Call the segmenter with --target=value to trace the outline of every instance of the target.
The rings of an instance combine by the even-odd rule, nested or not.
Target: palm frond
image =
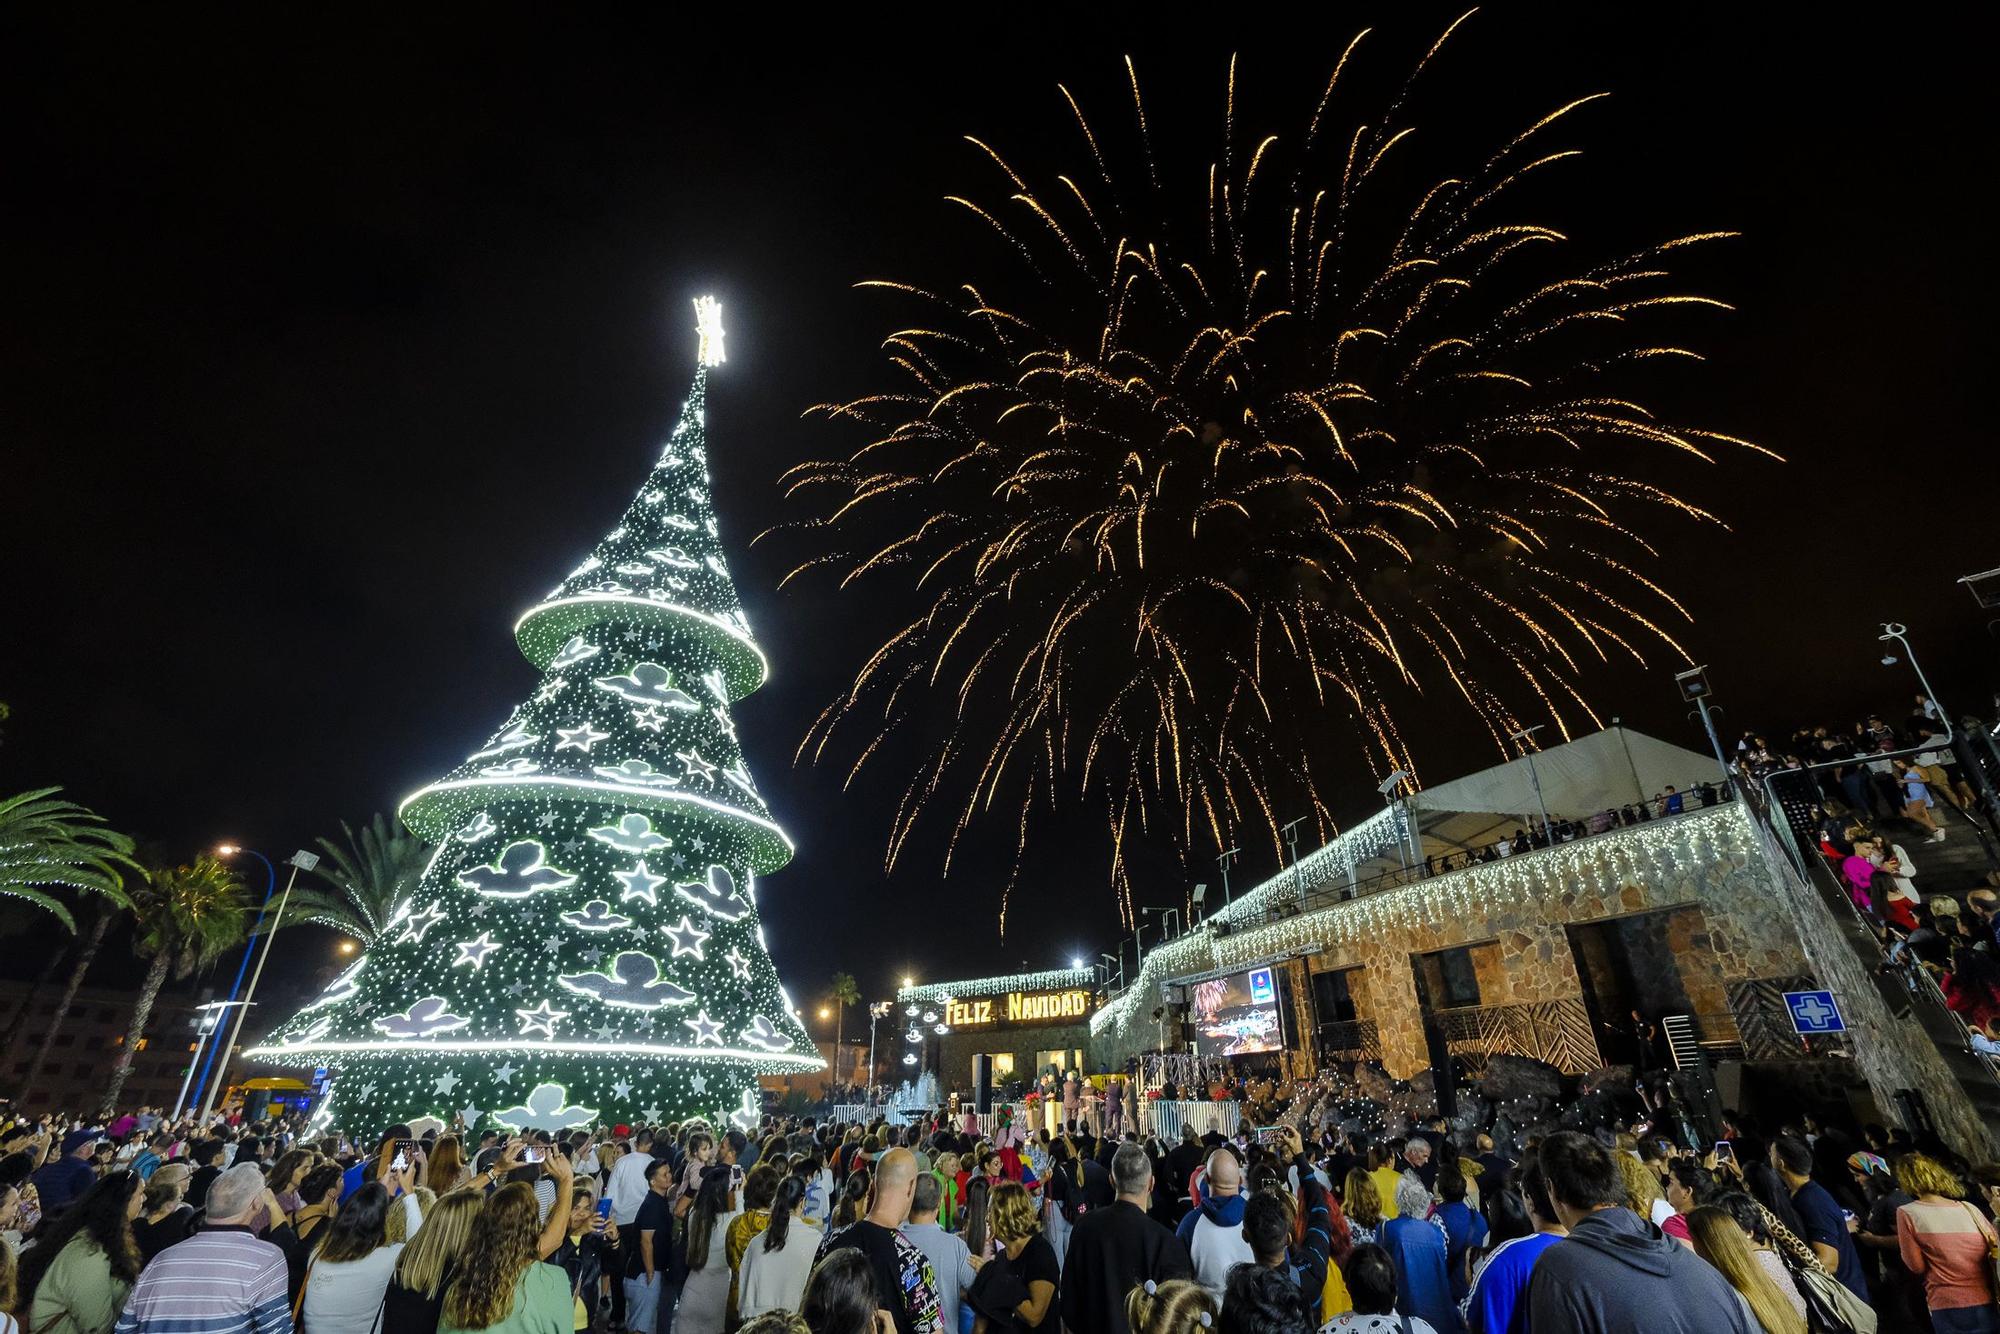
[[[306,923],[328,926],[357,938],[364,948],[372,944],[398,912],[410,902],[432,849],[380,812],[358,831],[342,821],[342,842],[323,837],[317,841],[324,854],[319,867],[309,874],[324,882],[327,888],[295,888],[281,920],[259,929]]]
[[[0,799],[0,896],[17,899],[49,912],[73,933],[76,925],[69,907],[54,895],[63,891],[101,895],[121,907],[131,906],[124,879],[128,873],[143,873],[133,857],[133,840],[104,826],[102,817],[80,805],[55,798],[61,788],[47,787]]]

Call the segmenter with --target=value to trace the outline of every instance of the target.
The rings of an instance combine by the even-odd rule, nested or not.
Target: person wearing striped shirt
[[[263,1174],[255,1164],[246,1162],[221,1173],[209,1188],[207,1224],[193,1236],[162,1251],[142,1272],[115,1326],[114,1334],[292,1334],[293,1326],[287,1296],[287,1264],[279,1247],[255,1237],[247,1223],[267,1194]]]

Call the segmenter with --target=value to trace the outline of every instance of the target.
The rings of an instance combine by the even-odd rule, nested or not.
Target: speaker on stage
[[[974,1055],[972,1077],[975,1108],[979,1114],[987,1114],[993,1111],[992,1056],[983,1053]]]

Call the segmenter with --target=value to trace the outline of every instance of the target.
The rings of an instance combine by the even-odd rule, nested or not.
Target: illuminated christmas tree
[[[793,849],[758,795],[739,746],[730,708],[767,676],[723,558],[705,460],[705,376],[723,358],[719,308],[708,297],[696,303],[702,349],[693,388],[656,466],[623,517],[579,567],[514,627],[520,649],[543,674],[534,692],[462,766],[402,802],[405,825],[438,847],[409,906],[362,958],[251,1054],[260,1058],[335,1069],[334,1121],[364,1131],[421,1115],[543,1127],[708,1116],[750,1124],[758,1111],[757,1075],[822,1068],[768,957],[756,905],[757,875],[782,867]]]

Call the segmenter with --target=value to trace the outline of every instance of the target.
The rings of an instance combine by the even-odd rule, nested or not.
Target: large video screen
[[[1275,970],[1267,966],[1194,984],[1190,990],[1190,1017],[1197,1053],[1206,1056],[1230,1056],[1277,1051],[1283,1047],[1282,1008]]]

